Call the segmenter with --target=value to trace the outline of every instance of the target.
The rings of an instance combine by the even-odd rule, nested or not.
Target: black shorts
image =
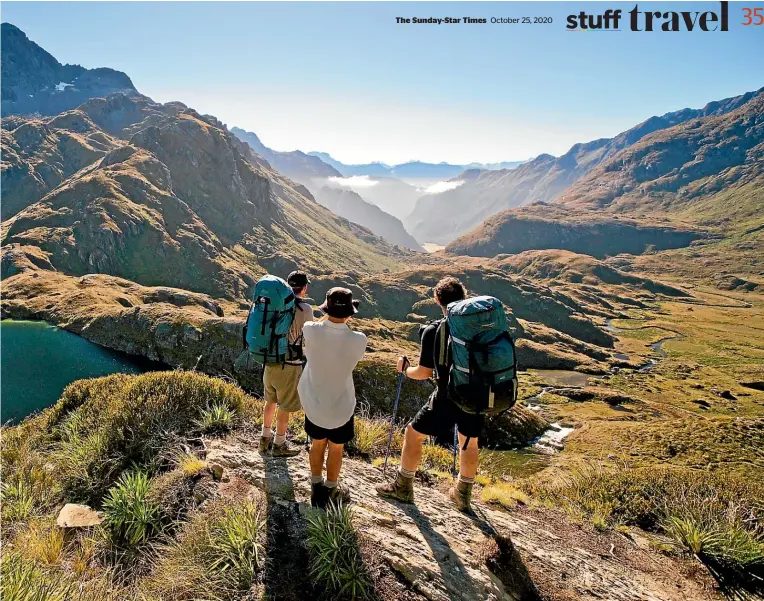
[[[421,434],[432,436],[452,436],[454,425],[458,425],[458,432],[464,436],[471,438],[479,438],[482,434],[485,420],[485,416],[466,413],[458,407],[448,398],[438,398],[434,392],[427,404],[422,407],[411,422],[413,429]]]
[[[350,420],[340,427],[332,429],[323,428],[312,423],[307,416],[305,417],[304,428],[306,433],[311,439],[322,440],[326,439],[335,444],[346,444],[354,438],[354,416],[351,416]]]

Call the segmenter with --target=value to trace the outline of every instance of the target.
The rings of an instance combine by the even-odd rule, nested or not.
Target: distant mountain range
[[[495,214],[473,229],[450,243],[445,249],[450,253],[492,257],[498,254],[540,249],[562,249],[600,257],[622,253],[639,254],[649,249],[658,250],[687,246],[692,240],[713,235],[749,236],[747,244],[756,245],[764,229],[764,89],[757,92],[709,105],[701,111],[685,111],[692,116],[673,126],[657,130],[612,153],[550,203],[534,203]]]
[[[423,196],[412,213],[403,222],[416,239],[445,244],[476,226],[491,215],[535,201],[552,201],[565,192],[570,186],[602,164],[650,134],[693,120],[716,115],[723,115],[743,105],[763,90],[711,103],[698,110],[686,109],[651,118],[617,136],[574,145],[567,153],[559,157],[543,154],[513,170],[471,171],[458,177],[465,182],[458,187],[442,193]]]
[[[358,176],[385,177],[392,177],[403,179],[447,180],[455,177],[465,170],[474,168],[487,170],[498,169],[512,169],[521,165],[524,161],[515,161],[485,164],[479,163],[471,163],[467,165],[454,165],[443,162],[435,164],[418,161],[413,161],[392,166],[379,162],[348,165],[336,160],[327,153],[314,151],[307,154],[320,158],[325,163],[332,166],[345,177]]]
[[[275,151],[264,145],[256,134],[234,126],[230,131],[248,145],[278,171],[306,188],[318,202],[336,214],[366,227],[392,244],[419,251],[425,250],[405,229],[400,220],[372,202],[367,202],[358,193],[336,181],[343,178],[341,173],[318,157],[306,154],[300,151],[284,152]],[[419,194],[414,191],[414,196],[410,198],[408,206],[412,206]],[[395,182],[402,186],[415,190],[402,182]]]
[[[63,65],[42,48],[27,38],[26,34],[12,24],[3,23],[0,27],[2,83],[1,115],[38,113],[49,116],[74,108],[93,97],[103,97],[117,92],[129,95],[139,95],[127,74],[108,68],[87,69],[79,65]]]
[[[299,151],[285,152],[275,151],[265,146],[254,132],[249,132],[237,127],[232,127],[230,132],[246,143],[258,154],[267,160],[270,165],[288,177],[307,186],[305,180],[312,178],[341,177],[341,173],[334,168],[317,157]]]

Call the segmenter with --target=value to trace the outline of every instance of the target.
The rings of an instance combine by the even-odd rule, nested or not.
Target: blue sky
[[[566,15],[584,10],[597,14],[608,8],[633,9],[634,1],[595,3],[208,3],[204,2],[140,3],[2,3],[2,20],[13,23],[62,62],[115,68],[126,72],[140,91],[159,101],[179,100],[224,122],[256,132],[266,144],[278,150],[322,150],[345,162],[381,161],[395,163],[414,159],[460,163],[527,159],[543,152],[562,154],[574,143],[614,135],[651,116],[764,87],[764,27],[742,27],[741,4],[730,3],[730,32],[707,33],[566,32]],[[552,25],[400,25],[394,17],[553,17]],[[640,10],[719,10],[719,2],[639,2]]]

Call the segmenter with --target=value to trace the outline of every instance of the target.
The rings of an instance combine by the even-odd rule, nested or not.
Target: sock
[[[413,480],[415,476],[416,472],[414,469],[414,471],[405,469],[401,466],[398,471],[399,476],[404,479],[409,480]]]
[[[286,434],[282,435],[276,434],[274,440],[274,445],[279,446],[283,444],[284,443],[286,439]]]
[[[333,481],[327,481],[329,480],[325,481],[325,486],[330,489],[335,488],[337,487],[338,483],[338,481],[337,480]]]
[[[270,427],[269,426],[266,430],[266,426],[263,424],[261,431],[261,436],[267,438],[271,438],[272,436],[272,432]]]
[[[323,483],[323,477],[322,475],[316,476],[311,475],[311,485],[315,485]]]
[[[459,476],[458,480],[463,483],[466,484],[474,484],[475,478],[473,477],[468,477],[464,476],[460,473]]]

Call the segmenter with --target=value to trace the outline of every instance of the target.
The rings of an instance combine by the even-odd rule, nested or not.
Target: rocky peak
[[[29,39],[23,31],[8,22],[1,25],[1,54],[3,80],[2,93],[2,116],[13,114],[30,114],[53,115],[76,107],[90,98],[105,96],[115,92],[137,95],[137,91],[128,76],[122,72],[106,68],[87,69],[79,65],[63,65],[41,47]]]

